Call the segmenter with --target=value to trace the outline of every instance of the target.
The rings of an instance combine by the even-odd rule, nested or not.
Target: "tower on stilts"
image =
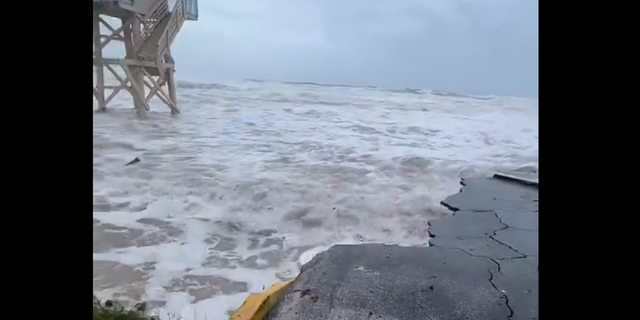
[[[197,0],[93,0],[94,66],[94,96],[97,102],[98,111],[106,111],[109,102],[123,89],[131,94],[138,117],[146,117],[150,99],[155,96],[167,105],[173,114],[179,113],[177,103],[174,73],[175,61],[171,54],[170,47],[185,21],[198,19],[198,9]],[[125,52],[124,57],[105,57],[105,46],[114,41],[124,42]],[[119,83],[115,85],[105,85],[105,70],[111,73]],[[121,25],[115,28],[106,16],[120,20]]]

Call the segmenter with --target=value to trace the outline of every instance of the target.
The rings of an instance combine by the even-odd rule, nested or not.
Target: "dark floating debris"
[[[127,166],[137,163],[141,161],[137,156],[136,158],[135,158],[131,161],[124,166]]]

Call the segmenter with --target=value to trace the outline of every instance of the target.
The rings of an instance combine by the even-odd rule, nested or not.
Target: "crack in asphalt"
[[[500,290],[497,286],[493,281],[494,275],[492,270],[488,270],[489,274],[489,278],[488,280],[491,285],[495,290],[499,292],[502,298],[505,302],[505,306],[508,308],[509,312],[507,319],[511,319],[514,315],[514,311],[509,304],[509,299],[508,295],[505,290]],[[493,262],[497,266],[497,271],[501,273],[501,267],[500,263],[496,260],[490,257],[482,255],[476,255],[466,251],[466,250],[457,247],[453,247],[456,249],[472,257],[485,258]]]
[[[489,236],[490,239],[498,243],[507,247],[517,253],[523,256],[519,257],[520,258],[525,258],[529,256],[525,254],[520,252],[519,251],[508,244],[503,242],[496,239],[495,240],[495,236],[497,236],[497,232],[511,227],[504,223],[501,219],[499,215],[494,211],[491,212],[494,214],[498,221],[503,227],[503,228],[497,230],[493,230],[493,235]]]

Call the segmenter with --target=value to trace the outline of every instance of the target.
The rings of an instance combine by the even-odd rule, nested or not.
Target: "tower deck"
[[[94,64],[95,75],[94,92],[99,111],[105,111],[109,102],[123,89],[129,92],[133,99],[135,108],[140,117],[146,117],[151,98],[157,97],[168,106],[173,114],[179,113],[175,88],[174,69],[175,63],[170,48],[185,21],[195,21],[198,17],[198,9],[197,0],[93,0]],[[124,43],[125,57],[104,57],[104,48],[113,41]],[[105,69],[109,71],[120,84],[112,86],[105,85]],[[115,27],[113,21],[119,20],[121,25]],[[119,67],[123,72],[115,71]],[[113,19],[104,19],[109,16]]]

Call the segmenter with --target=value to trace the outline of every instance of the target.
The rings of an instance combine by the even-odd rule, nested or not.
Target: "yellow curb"
[[[293,280],[286,282],[278,282],[272,285],[269,289],[262,293],[256,293],[250,294],[248,298],[244,302],[232,315],[228,320],[264,320],[267,314],[278,302],[284,292],[293,281]]]

